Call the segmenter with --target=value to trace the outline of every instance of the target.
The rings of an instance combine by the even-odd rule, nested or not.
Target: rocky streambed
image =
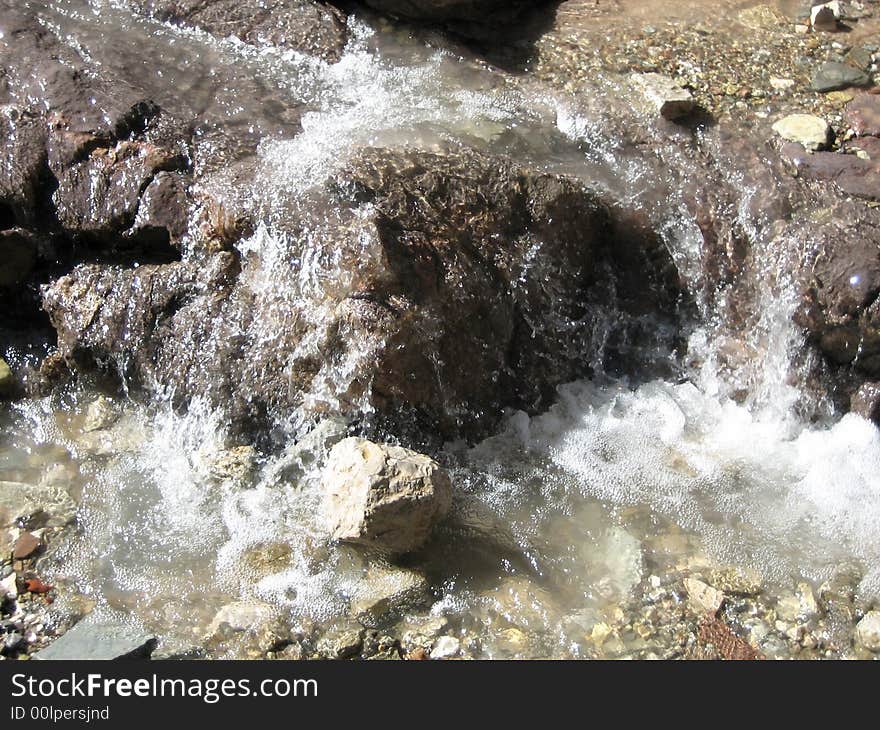
[[[880,433],[880,342],[876,299],[880,286],[880,97],[877,93],[880,11],[876,2],[759,4],[722,0],[697,11],[674,3],[318,2],[188,2],[84,0],[0,0],[0,354],[1,655],[6,658],[147,656],[185,658],[873,658],[880,649]]]

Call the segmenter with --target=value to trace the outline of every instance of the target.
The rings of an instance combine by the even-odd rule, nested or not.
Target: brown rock
[[[855,413],[869,420],[880,423],[880,382],[872,381],[868,381],[863,384],[851,398],[850,407],[851,412]]]
[[[673,318],[679,282],[668,253],[657,237],[616,216],[576,179],[521,169],[509,160],[463,149],[443,154],[404,150],[366,150],[324,186],[325,206],[339,217],[321,236],[311,237],[311,257],[335,262],[318,284],[304,289],[296,266],[273,266],[256,253],[241,261],[231,252],[134,269],[104,265],[81,265],[45,289],[44,302],[66,361],[79,368],[126,363],[126,377],[135,384],[173,391],[182,404],[199,395],[226,410],[235,425],[252,429],[298,407],[356,415],[367,405],[385,423],[412,420],[445,435],[480,435],[495,424],[506,404],[531,409],[555,396],[554,386],[585,372],[595,354],[594,327],[608,304],[621,310],[620,330],[600,343],[611,358],[629,323],[645,313]],[[293,218],[284,222],[293,233],[278,242],[280,261],[295,261],[302,255],[298,230],[314,223]],[[627,353],[619,360],[631,368],[639,359]]]
[[[22,532],[16,540],[13,550],[13,558],[16,560],[22,560],[31,557],[37,550],[40,546],[41,542],[39,538],[30,532]]]
[[[234,36],[247,43],[258,45],[268,44],[314,54],[332,61],[338,60],[346,41],[345,14],[331,6],[309,0],[265,0],[259,3],[249,3],[238,0],[213,0],[209,3],[202,0],[135,0],[134,5],[144,12],[161,20],[196,27],[222,38]]]
[[[880,136],[880,96],[866,93],[859,95],[848,104],[845,111],[846,119],[857,136]]]

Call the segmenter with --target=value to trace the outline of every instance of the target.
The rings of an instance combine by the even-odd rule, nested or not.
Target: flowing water
[[[421,609],[478,638],[480,656],[580,656],[590,626],[656,574],[680,565],[733,565],[758,571],[769,585],[790,586],[796,578],[819,582],[844,563],[860,566],[863,595],[880,595],[880,435],[872,424],[854,415],[820,424],[804,423],[794,407],[803,396],[788,376],[802,341],[791,321],[795,298],[769,289],[758,296],[763,316],[748,338],[760,357],[735,386],[719,377],[713,313],[706,310],[690,334],[689,358],[698,363],[676,381],[623,382],[603,373],[601,347],[595,355],[596,377],[559,387],[557,403],[540,416],[511,411],[498,434],[475,446],[448,443],[443,453],[470,521],[441,529],[432,543],[408,562],[431,578],[433,603]],[[196,402],[184,416],[159,404],[143,405],[82,382],[65,394],[3,406],[0,445],[0,480],[62,484],[79,503],[76,529],[42,563],[49,580],[94,602],[96,611],[143,623],[177,648],[197,644],[219,607],[240,599],[262,600],[296,622],[327,621],[346,613],[367,569],[362,558],[346,547],[328,544],[318,519],[320,464],[340,424],[328,421],[308,435],[295,417],[278,424],[282,447],[238,468],[222,468],[231,444],[221,416]],[[264,224],[240,248],[270,260],[281,236],[274,224],[360,145],[410,144],[428,148],[462,141],[549,170],[570,173],[649,213],[685,275],[696,265],[702,242],[698,229],[655,162],[626,146],[601,116],[542,90],[536,91],[483,64],[374,21],[351,20],[351,42],[335,65],[290,51],[263,49],[137,18],[122,3],[57,0],[42,15],[86,60],[138,81],[163,108],[235,130],[255,144],[259,186],[235,188],[222,168],[200,183],[261,213]],[[333,261],[307,254],[300,261],[302,282],[332,275]],[[596,107],[620,102],[612,80],[596,79]],[[27,356],[26,347],[9,346],[6,359],[19,365]],[[302,132],[286,120],[285,109],[302,111]],[[754,228],[752,245],[770,246],[770,235]],[[101,407],[114,415],[96,426],[89,419]],[[328,393],[345,372],[327,372]],[[262,267],[266,279],[253,285],[272,286],[271,266]],[[523,644],[509,628],[534,638]]]

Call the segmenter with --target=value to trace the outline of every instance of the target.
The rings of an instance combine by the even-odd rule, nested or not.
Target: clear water
[[[436,598],[430,613],[446,615],[483,638],[483,655],[575,655],[587,619],[624,600],[648,575],[685,559],[703,559],[753,568],[782,586],[798,575],[819,581],[843,561],[863,565],[865,595],[880,594],[880,436],[873,425],[855,416],[811,426],[795,415],[803,394],[792,382],[792,356],[803,344],[790,322],[794,298],[774,282],[757,295],[762,318],[744,339],[756,356],[733,375],[720,376],[720,342],[709,303],[702,312],[707,324],[691,332],[689,356],[695,363],[686,382],[624,383],[601,377],[560,387],[557,404],[539,417],[511,412],[499,434],[473,447],[449,443],[442,456],[452,467],[460,500],[483,527],[446,526],[411,563],[429,574]],[[184,115],[195,113],[254,142],[258,184],[234,188],[222,167],[199,183],[261,214],[263,226],[238,246],[261,262],[245,273],[254,291],[276,289],[288,241],[282,223],[292,210],[314,205],[313,189],[361,145],[405,144],[440,148],[458,141],[516,157],[529,165],[575,175],[648,212],[685,275],[696,282],[702,239],[680,200],[680,182],[664,175],[659,163],[626,143],[626,130],[608,121],[626,117],[625,101],[613,79],[597,79],[591,105],[553,95],[405,33],[352,20],[352,41],[339,63],[330,64],[289,51],[261,49],[135,18],[121,3],[57,0],[43,11],[46,24],[61,29],[83,58],[137,80],[161,106]],[[78,529],[43,562],[49,580],[95,600],[96,610],[132,617],[180,646],[197,643],[219,607],[242,598],[260,600],[298,620],[325,621],[344,614],[363,574],[363,563],[347,548],[329,545],[318,521],[320,463],[326,453],[318,438],[305,439],[296,415],[279,425],[289,447],[257,456],[253,470],[241,479],[222,474],[216,463],[232,446],[221,416],[195,403],[186,415],[176,415],[160,403],[148,407],[115,397],[116,420],[104,430],[84,431],[86,413],[99,391],[83,383],[70,393],[3,406],[0,442],[0,480],[64,483],[79,502]],[[301,236],[293,300],[309,302],[316,321],[323,316],[312,293],[345,275],[320,243],[321,215]],[[325,372],[312,398],[331,403],[345,384],[345,366]],[[541,643],[513,650],[497,634],[510,625],[542,634]],[[747,188],[738,215],[757,247],[772,250],[772,235],[748,218]],[[288,108],[304,110],[301,133],[283,119]],[[663,551],[664,539],[683,535],[683,548]],[[276,312],[269,306],[255,316],[269,329]],[[21,347],[9,347],[9,361],[21,361]]]

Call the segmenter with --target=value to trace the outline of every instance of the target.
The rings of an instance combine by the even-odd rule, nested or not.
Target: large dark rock
[[[189,152],[188,127],[172,119],[138,89],[99,66],[89,64],[36,19],[34,13],[6,0],[0,0],[3,33],[0,37],[0,75],[5,81],[5,90],[14,103],[0,107],[0,132],[6,142],[0,152],[0,229],[16,226],[47,236],[113,248],[119,244],[157,246],[178,245],[187,229]]]
[[[57,171],[58,187],[53,196],[58,219],[66,232],[108,241],[132,228],[143,204],[143,215],[153,220],[156,228],[157,215],[164,215],[169,238],[172,232],[178,237],[186,215],[185,198],[182,207],[180,196],[169,190],[165,202],[169,207],[165,210],[149,212],[155,195],[161,195],[159,173],[184,169],[186,162],[171,151],[141,142],[123,141],[109,148],[100,147],[92,151],[86,158]]]
[[[131,269],[94,265],[79,267],[46,289],[44,300],[64,356],[78,368],[102,365],[151,390],[172,392],[182,403],[199,396],[228,411],[233,422],[248,427],[264,425],[298,407],[310,412],[335,411],[356,415],[373,410],[395,422],[407,417],[447,435],[480,433],[496,421],[505,405],[534,409],[551,397],[554,385],[588,372],[592,359],[610,357],[627,342],[621,331],[674,312],[677,280],[667,253],[655,238],[632,234],[588,188],[573,179],[521,169],[510,161],[464,150],[446,154],[368,149],[325,186],[325,209],[340,211],[338,220],[317,229],[308,221],[292,222],[287,232],[248,246],[240,262],[230,253],[217,254],[201,264],[187,262]],[[624,324],[604,327],[610,311]]]
[[[310,0],[264,0],[255,4],[237,0],[132,0],[132,5],[155,18],[199,28],[220,38],[232,36],[252,45],[271,45],[309,53],[331,61],[338,60],[347,38],[344,14],[332,6]]]
[[[23,107],[49,110],[67,133],[108,140],[118,137],[125,137],[141,124],[145,115],[150,115],[149,106],[138,89],[121,79],[98,75],[85,61],[48,29],[38,22],[33,12],[28,12],[15,0],[0,0],[0,78],[4,79],[7,99]]]
[[[47,128],[43,118],[20,107],[12,105],[5,105],[0,108],[0,185],[0,229],[16,226],[26,226],[34,223],[41,203],[41,189],[45,184],[48,174],[47,154],[46,150]]]
[[[402,17],[433,22],[442,21],[475,21],[483,24],[493,20],[510,22],[524,10],[540,3],[529,0],[365,0],[367,4],[381,11]]]
[[[806,301],[809,305],[805,324],[821,350],[835,365],[849,367],[873,380],[880,378],[880,245],[880,216],[876,211],[859,204],[843,202],[826,211],[822,221],[812,232],[812,242],[815,255],[807,277]]]

